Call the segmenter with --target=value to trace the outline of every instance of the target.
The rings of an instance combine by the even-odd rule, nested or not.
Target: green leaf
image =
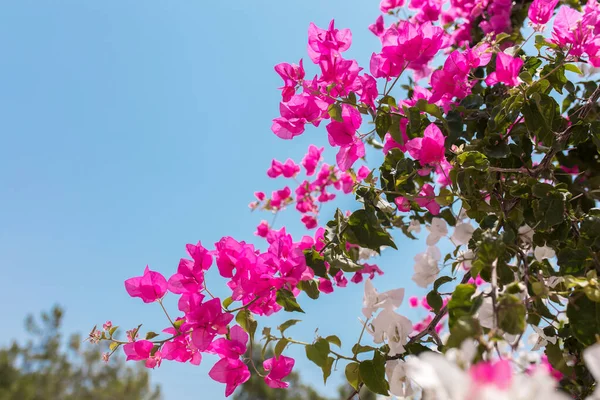
[[[437,105],[428,103],[427,100],[423,99],[419,99],[416,104],[416,106],[420,111],[425,112],[441,120],[443,120],[443,114],[441,110]]]
[[[390,246],[397,250],[396,246],[388,232],[383,229],[371,206],[368,212],[367,209],[358,210],[352,213],[348,220],[349,229],[357,241],[349,240],[349,241],[362,247],[369,248],[376,251],[380,251],[381,246]]]
[[[325,338],[328,342],[335,345],[339,347],[341,347],[341,341],[338,336],[334,335],[330,335]]]
[[[526,315],[526,309],[524,304],[517,296],[510,294],[506,294],[500,297],[497,305],[498,315],[498,323],[500,328],[509,334],[518,335],[524,332],[526,325],[525,317]]]
[[[279,340],[275,346],[274,351],[275,356],[278,357],[281,355],[287,345],[288,345],[289,341],[288,339],[283,338]]]
[[[251,339],[253,338],[257,328],[258,324],[255,320],[253,315],[250,311],[246,309],[241,309],[237,314],[235,319],[238,324],[250,335]]]
[[[385,360],[381,354],[377,351],[374,356],[374,360],[368,360],[360,362],[359,367],[359,377],[372,392],[386,396],[389,394],[389,385],[385,378]]]
[[[465,169],[472,169],[480,171],[487,171],[489,167],[489,161],[485,155],[479,152],[475,151],[467,151],[458,155],[457,158],[458,163]]]
[[[328,108],[328,112],[331,119],[339,122],[343,122],[342,113],[342,108],[340,104],[336,102],[336,103],[331,104]]]
[[[557,264],[559,265],[561,274],[577,274],[584,271],[591,258],[591,253],[589,248],[574,248],[568,247],[559,251],[557,255]]]
[[[563,353],[558,344],[548,343],[545,348],[544,352],[548,358],[548,360],[553,367],[567,376],[571,376],[573,372],[573,368],[569,367]]]
[[[358,344],[355,344],[352,348],[352,353],[355,355],[363,353],[368,352],[375,350],[375,348],[371,346],[366,346]]]
[[[160,335],[154,332],[150,331],[146,333],[145,338],[146,340],[150,340]]]
[[[222,305],[224,308],[228,308],[233,302],[233,301],[232,297],[227,297],[222,301]]]
[[[474,337],[480,333],[481,329],[480,325],[478,320],[470,316],[464,316],[457,319],[453,325],[450,329],[450,335],[447,342],[447,346],[450,348],[458,348],[466,338],[470,338]]]
[[[316,275],[320,277],[327,278],[327,269],[325,266],[325,262],[323,256],[313,249],[309,249],[304,252],[307,266],[311,267]]]
[[[299,289],[304,291],[311,299],[315,299],[319,298],[320,292],[318,289],[318,285],[316,281],[314,280],[309,280],[305,281],[301,281],[297,284]]]
[[[304,313],[293,294],[293,293],[285,289],[279,289],[276,293],[276,302],[283,307],[285,311],[292,312],[300,312]]]
[[[403,145],[404,143],[404,138],[402,133],[403,129],[402,130],[401,125],[402,117],[396,114],[392,114],[391,118],[392,118],[390,127],[389,128],[389,132],[394,140],[398,143]]]
[[[354,362],[347,364],[345,370],[345,375],[348,382],[355,390],[357,390],[360,382],[359,373],[359,363],[355,362]]]
[[[533,209],[535,218],[539,221],[538,228],[543,230],[561,223],[564,221],[565,201],[562,195],[558,192],[550,192],[544,198],[533,200]]]
[[[459,284],[455,289],[451,298],[448,303],[449,323],[450,329],[458,319],[464,316],[468,316],[477,310],[472,310],[473,302],[471,299],[476,290],[475,284]]]
[[[112,326],[109,330],[109,337],[112,337],[119,327],[120,326]]]
[[[416,107],[411,107],[408,109],[409,125],[409,130],[410,132],[413,136],[417,134],[420,130],[421,122],[421,114],[418,108]]]
[[[511,36],[510,34],[502,32],[502,33],[497,34],[495,38],[495,42],[498,44],[499,44],[506,39],[510,38]]]
[[[326,382],[331,373],[331,371],[334,361],[335,361],[334,358],[330,357],[328,357],[326,361],[326,364],[322,367],[323,375],[323,381],[325,385],[326,383]]]
[[[330,350],[330,346],[328,341],[322,338],[318,338],[313,344],[305,346],[305,349],[307,358],[321,368],[327,364],[327,360]]]
[[[179,330],[185,321],[185,319],[181,319],[174,321],[173,326],[174,324],[175,329]]]
[[[585,346],[589,346],[596,343],[596,336],[600,331],[600,304],[590,300],[587,296],[582,295],[580,291],[575,291],[569,298],[569,302],[567,306],[567,314],[573,335],[577,340]]]
[[[450,282],[454,280],[452,277],[446,276],[442,276],[435,281],[433,287],[436,292],[439,288],[441,286],[446,283]]]
[[[574,64],[565,64],[565,69],[569,71],[573,72],[579,75],[582,75],[582,71]]]
[[[436,290],[433,290],[428,293],[426,298],[429,305],[436,313],[440,310],[443,304],[443,301],[440,295]]]
[[[553,145],[555,138],[555,130],[559,128],[560,122],[560,110],[558,105],[553,98],[545,94],[536,92],[532,95],[532,99],[523,104],[522,111],[527,129],[547,146]]]
[[[109,346],[110,351],[117,351],[115,350],[119,347],[119,343],[115,342],[111,342]]]
[[[290,319],[280,325],[279,325],[277,329],[283,334],[288,328],[298,323],[299,322],[301,322],[301,320],[294,319]]]
[[[388,131],[392,123],[392,119],[390,115],[386,113],[382,113],[380,112],[377,116],[375,122],[375,128],[378,135],[383,139]]]

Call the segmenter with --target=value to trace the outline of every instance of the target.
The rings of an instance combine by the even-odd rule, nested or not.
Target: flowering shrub
[[[207,249],[200,243],[187,245],[188,255],[169,278],[149,269],[124,283],[128,293],[146,303],[159,302],[170,322],[163,340],[150,331],[141,340],[139,327],[127,332],[127,341],[117,341],[111,322],[90,333],[91,341],[109,340],[112,353],[122,348],[129,360],[140,360],[153,369],[166,360],[199,365],[204,352],[219,356],[208,376],[224,384],[227,397],[255,372],[272,388],[284,388],[295,361],[284,354],[289,345],[305,346],[307,358],[322,369],[326,381],[334,363],[345,363],[345,377],[357,392],[363,385],[384,396],[445,399],[537,399],[600,398],[594,379],[600,379],[600,257],[600,128],[599,87],[590,77],[600,62],[600,5],[594,0],[559,5],[557,0],[512,1],[416,0],[382,0],[382,14],[368,29],[382,41],[366,69],[344,55],[353,42],[351,30],[309,25],[307,54],[318,74],[308,80],[303,62],[275,66],[282,79],[280,113],[273,121],[272,132],[287,141],[304,133],[305,125],[324,126],[330,146],[337,150],[336,165],[325,164],[321,149],[311,145],[301,162],[273,160],[267,175],[290,183],[269,195],[258,191],[249,207],[276,213],[294,205],[305,227],[315,232],[296,241],[284,228],[277,230],[262,220],[255,233],[266,240],[266,251],[227,236]],[[264,345],[274,344],[274,356],[257,365],[243,356],[258,340],[255,317],[281,312],[302,312],[301,302],[317,298],[349,283],[364,283],[363,329],[350,354],[341,354],[331,347],[341,343],[337,336],[320,337],[308,344],[288,337],[285,332],[298,321],[293,318],[279,326],[277,335],[269,328],[262,329]],[[425,250],[414,258],[414,283],[430,291],[424,299],[409,297],[407,307],[424,307],[426,318],[415,323],[397,312],[405,297],[404,288],[378,293],[375,277],[384,272],[366,261],[385,247],[396,248],[391,232],[398,229],[410,240],[424,228],[428,231]],[[350,214],[339,211],[323,225],[319,206],[341,194],[354,193],[361,207]],[[214,264],[232,292],[226,299],[214,298],[203,277]],[[381,166],[359,166],[367,145],[384,154]],[[161,302],[164,296],[178,295],[178,317],[172,318]],[[455,249],[444,255],[437,246],[443,240]],[[444,62],[435,70],[431,64],[436,57]],[[370,335],[371,344],[360,342]]]

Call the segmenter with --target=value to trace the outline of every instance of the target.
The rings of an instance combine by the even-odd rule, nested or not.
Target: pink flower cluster
[[[301,281],[314,280],[321,292],[330,294],[333,290],[333,282],[340,287],[345,287],[348,281],[343,271],[337,272],[332,281],[322,277],[316,280],[314,272],[306,263],[304,250],[313,249],[320,252],[325,246],[323,228],[318,229],[314,237],[304,236],[300,242],[295,242],[284,228],[277,231],[269,228],[264,236],[268,244],[267,250],[262,252],[250,244],[225,237],[215,244],[215,250],[210,251],[199,243],[185,246],[191,259],[181,258],[176,272],[168,280],[161,274],[146,267],[142,276],[125,280],[125,288],[130,296],[140,298],[144,303],[161,302],[168,291],[179,296],[178,308],[182,315],[169,327],[162,332],[171,336],[162,341],[138,340],[138,329],[128,331],[128,343],[122,346],[128,360],[145,362],[146,368],[158,367],[163,359],[196,365],[200,364],[203,353],[216,354],[220,359],[208,374],[215,380],[226,384],[226,396],[234,392],[235,388],[249,379],[251,373],[242,358],[246,350],[248,335],[239,325],[229,326],[235,316],[222,303],[220,299],[214,297],[206,290],[204,275],[215,262],[220,275],[227,280],[232,302],[240,302],[243,308],[256,315],[267,316],[283,309],[277,302],[277,292],[282,288],[297,297],[300,293],[298,286]],[[263,365],[266,372],[265,383],[274,388],[283,388],[288,386],[282,379],[290,373],[294,363],[293,359],[281,355],[265,361]],[[372,277],[383,272],[375,265],[365,264],[363,269],[354,274],[352,281],[357,283],[362,281],[364,273]],[[112,323],[106,322],[104,329],[110,329]]]
[[[417,23],[406,21],[399,21],[397,24],[393,24],[380,35],[382,46],[381,52],[372,54],[370,65],[371,74],[377,78],[392,78],[400,76],[405,69],[409,68],[415,71],[417,80],[429,74],[428,64],[443,46],[444,31],[439,27],[433,26],[431,22]]]
[[[290,139],[303,133],[307,124],[318,126],[323,119],[330,119],[329,108],[340,98],[346,98],[352,94],[359,97],[361,102],[369,107],[375,108],[374,101],[378,95],[376,81],[371,75],[360,73],[362,69],[355,60],[344,59],[341,54],[350,48],[352,37],[349,29],[336,29],[332,20],[328,29],[322,29],[311,23],[308,33],[308,53],[311,60],[320,67],[320,73],[311,80],[305,79],[305,71],[301,60],[298,66],[285,63],[279,64],[274,68],[284,81],[280,106],[280,116],[273,120],[272,131],[281,138]],[[337,157],[338,167],[343,171],[348,170],[357,160],[365,155],[365,149],[361,138],[355,134],[362,122],[362,117],[353,105],[344,104],[339,122],[333,119],[327,128],[331,145],[340,147]]]
[[[271,196],[267,197],[264,192],[255,192],[256,201],[249,204],[251,209],[262,209],[276,212],[291,204],[295,203],[295,207],[302,215],[301,220],[308,230],[317,227],[320,205],[336,198],[336,194],[329,192],[333,189],[339,190],[346,194],[351,193],[355,184],[363,180],[370,174],[370,170],[365,166],[360,167],[355,175],[349,172],[343,171],[322,161],[322,153],[324,149],[311,145],[301,163],[306,173],[306,178],[296,185],[294,192],[287,186],[283,188],[272,192]],[[289,159],[282,163],[274,158],[266,174],[272,178],[282,177],[296,179],[301,169],[293,160]],[[262,221],[257,228],[256,235],[266,237],[269,230],[267,221]],[[314,175],[313,179],[307,178]]]
[[[567,6],[561,7],[555,17],[552,35],[552,41],[562,47],[568,49],[568,54],[573,57],[580,58],[583,56],[587,56],[590,63],[596,67],[600,67],[600,6],[596,0],[588,0],[583,13],[577,11]]]

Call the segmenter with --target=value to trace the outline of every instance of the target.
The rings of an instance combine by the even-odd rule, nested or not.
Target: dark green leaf
[[[305,313],[301,308],[297,302],[295,297],[294,297],[293,293],[285,289],[279,289],[276,294],[276,302],[283,307],[285,311],[292,312],[300,312]]]

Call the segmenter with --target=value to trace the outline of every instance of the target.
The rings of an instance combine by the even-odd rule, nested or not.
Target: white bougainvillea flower
[[[363,314],[366,318],[370,318],[374,312],[381,308],[388,308],[392,310],[400,306],[403,300],[405,290],[403,288],[390,290],[379,294],[369,278],[365,282],[363,302]]]
[[[464,251],[459,253],[457,257],[457,261],[461,263],[462,268],[467,271],[471,269],[472,262],[475,258],[475,255],[473,251],[469,249],[470,250]]]
[[[410,381],[406,378],[405,362],[401,360],[391,360],[386,362],[385,369],[387,379],[390,387],[389,391],[391,395],[403,398],[412,395],[413,391]]]
[[[379,254],[375,251],[371,249],[360,247],[359,250],[358,254],[359,260],[367,260],[378,255]]]
[[[444,220],[440,218],[434,217],[432,220],[431,225],[428,225],[427,228],[430,233],[426,239],[426,244],[429,246],[433,246],[443,237],[448,235],[448,228],[447,224]]]
[[[539,247],[535,247],[534,252],[535,259],[540,262],[541,262],[545,259],[551,259],[555,257],[556,255],[555,251],[551,248],[547,246],[537,246]]]
[[[457,246],[467,244],[471,238],[475,230],[475,229],[469,222],[465,222],[460,224],[456,226],[450,240]]]
[[[564,400],[569,399],[566,395],[556,391],[556,382],[544,368],[537,368],[528,374],[516,373],[512,370],[510,362],[506,359],[494,362],[484,361],[471,366],[466,372],[439,353],[428,352],[407,360],[405,368],[407,376],[427,394],[428,398],[439,400]]]
[[[405,353],[404,347],[408,341],[408,335],[413,331],[413,324],[409,319],[395,312],[391,308],[386,308],[379,313],[373,320],[369,332],[373,337],[373,341],[378,344],[386,341],[390,349],[388,355],[392,356]]]
[[[529,226],[527,224],[522,226],[518,229],[518,233],[519,235],[521,240],[526,243],[531,244],[533,241],[534,230]]]
[[[531,326],[535,333],[532,333],[530,336],[533,338],[530,340],[534,340],[537,336],[534,347],[533,346],[532,351],[536,351],[544,347],[549,343],[556,344],[557,340],[556,336],[546,336],[543,330],[537,326],[533,325]]]
[[[441,254],[438,248],[434,246],[429,246],[426,252],[417,254],[414,258],[415,263],[414,268],[414,273],[412,279],[418,286],[425,288],[436,280],[439,273],[438,262],[441,258]]]
[[[408,232],[413,232],[413,231],[418,234],[419,233],[421,232],[421,225],[419,221],[414,219],[412,219],[407,229]]]
[[[596,381],[600,381],[600,343],[591,346],[584,350],[583,355],[584,360],[587,367],[592,375]],[[600,400],[600,387],[597,387],[593,394],[586,399],[588,400]]]

